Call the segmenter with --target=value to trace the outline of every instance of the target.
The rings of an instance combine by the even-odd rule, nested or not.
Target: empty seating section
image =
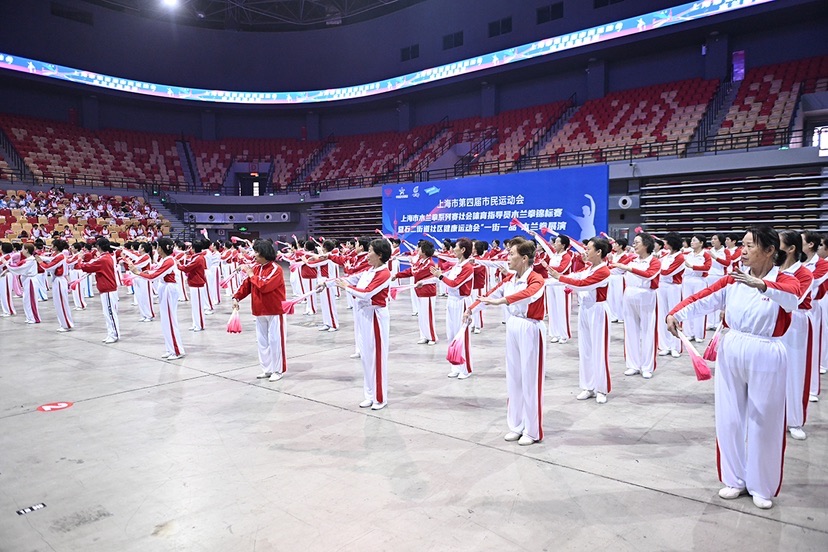
[[[233,161],[250,162],[274,163],[273,183],[275,189],[284,189],[298,171],[303,167],[312,153],[321,145],[317,142],[306,142],[296,139],[253,139],[231,138],[215,141],[207,141],[195,139],[189,140],[195,159],[199,176],[205,189],[210,190],[217,190],[223,185],[223,181]]]
[[[184,183],[184,178],[176,148],[175,136],[131,131],[115,130],[90,131],[66,123],[7,115],[0,115],[0,125],[30,170],[40,182],[59,179],[67,183],[84,182],[88,184],[125,185],[125,181],[133,182]]]
[[[353,177],[370,177],[388,173],[398,169],[405,160],[413,155],[429,141],[434,130],[433,126],[421,126],[404,133],[394,132],[337,137],[336,144],[323,158],[306,179],[308,181],[322,181]]]
[[[10,168],[3,155],[1,151],[0,154],[0,179],[4,178],[4,175],[6,175],[10,169]]]
[[[641,213],[647,230],[657,234],[669,231],[687,232],[691,230],[703,232],[743,230],[752,225],[765,224],[804,229],[817,229],[828,216],[828,206],[822,206],[822,192],[826,178],[817,173],[811,174],[800,173],[742,177],[709,181],[694,180],[648,183],[641,187]]]
[[[373,235],[376,228],[381,228],[382,212],[382,202],[380,198],[352,201],[314,204],[309,211],[309,235],[331,239],[344,240],[353,239],[354,236]]]
[[[754,68],[749,70],[741,84],[737,95],[717,133],[717,149],[727,149],[729,143],[734,147],[743,147],[747,145],[777,145],[777,138],[782,138],[778,131],[786,131],[790,126],[799,98],[800,87],[804,93],[826,90],[828,83],[828,56],[825,56]],[[747,138],[740,140],[727,140],[728,136],[748,133],[762,130],[752,140]]]
[[[692,79],[683,81],[611,93],[602,98],[587,101],[543,148],[539,155],[559,155],[571,152],[592,152],[596,162],[613,159],[613,153],[618,153],[617,158],[638,157],[681,154],[691,139],[718,87],[718,81]]]
[[[36,209],[41,214],[28,214],[30,208],[8,207],[0,208],[0,240],[16,238],[24,231],[31,237],[33,225],[37,224],[50,234],[57,230],[62,234],[68,225],[73,235],[68,241],[84,241],[83,230],[88,226],[100,235],[104,227],[108,229],[111,240],[122,241],[128,239],[128,231],[131,226],[144,229],[161,224],[162,235],[168,235],[171,227],[170,222],[160,216],[156,219],[148,216],[151,209],[142,196],[133,196],[86,194],[82,196],[67,193],[55,196],[48,192],[34,192],[35,202],[46,197],[50,202],[50,206],[44,209]],[[0,189],[0,197],[8,202],[13,196],[25,198],[26,190]],[[103,210],[98,217],[91,213],[91,209],[102,206]],[[115,215],[105,212],[111,207]],[[55,207],[51,206],[51,198],[55,199]],[[84,198],[89,198],[89,203],[84,203]]]

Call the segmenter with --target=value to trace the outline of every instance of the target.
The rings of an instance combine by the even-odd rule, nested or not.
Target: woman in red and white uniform
[[[119,341],[120,337],[120,330],[118,312],[119,301],[118,290],[118,285],[115,273],[116,269],[116,261],[109,240],[100,237],[95,244],[99,256],[88,262],[82,262],[77,266],[81,271],[95,274],[96,286],[101,297],[102,310],[107,330],[107,336],[102,342],[109,344]]]
[[[358,404],[362,408],[383,409],[387,404],[387,364],[389,341],[390,320],[387,306],[388,296],[388,289],[391,283],[391,275],[386,263],[391,259],[391,245],[386,239],[375,239],[370,243],[366,259],[371,268],[361,274],[356,285],[349,284],[343,279],[337,280],[337,285],[354,298],[355,306],[354,313],[360,339],[359,347],[363,370],[363,384],[364,400]]]
[[[61,239],[57,239],[52,242],[52,247],[57,253],[50,259],[35,258],[41,267],[53,274],[52,285],[55,311],[59,324],[58,332],[68,332],[74,327],[69,300],[69,293],[67,277],[69,271],[67,261],[69,254],[69,244]]]
[[[688,297],[707,287],[706,279],[712,264],[712,258],[708,252],[704,250],[706,238],[700,234],[694,234],[690,241],[690,251],[685,253],[685,264],[686,268],[683,279],[683,296]],[[685,321],[683,325],[684,331],[690,341],[703,342],[706,336],[707,316],[699,316]]]
[[[571,287],[578,292],[580,303],[578,336],[579,356],[579,385],[582,390],[575,399],[586,400],[595,397],[598,404],[604,404],[611,389],[611,382],[608,357],[609,337],[609,318],[605,304],[607,299],[609,281],[611,274],[606,262],[610,249],[610,243],[602,238],[592,238],[587,244],[586,259],[590,267],[571,276],[561,275],[555,271],[549,271],[550,276]]]
[[[734,268],[739,268],[740,263],[741,261],[742,249],[738,242],[739,238],[738,234],[730,233],[725,238],[725,247],[727,250],[730,263],[727,268],[727,273],[731,273]]]
[[[306,259],[306,265],[318,271],[317,287],[316,291],[319,297],[319,307],[321,311],[323,321],[318,331],[336,332],[339,328],[339,324],[335,293],[335,277],[336,265],[328,259],[314,256]],[[329,254],[333,252],[336,246],[335,242],[331,240],[325,240],[322,245],[323,251]]]
[[[133,285],[136,300],[141,317],[140,322],[150,322],[154,320],[155,316],[154,308],[152,298],[152,286],[151,282],[136,275]],[[151,244],[147,242],[141,242],[138,246],[138,252],[132,252],[125,248],[120,251],[141,271],[147,271],[151,265],[153,252]]]
[[[643,378],[650,379],[656,368],[657,325],[656,320],[658,315],[656,294],[661,270],[661,262],[653,256],[655,241],[651,234],[641,233],[633,239],[633,249],[638,257],[626,264],[614,263],[610,266],[625,270],[624,315],[624,343],[627,370],[623,374],[630,376],[641,374]]]
[[[474,301],[485,293],[486,281],[486,268],[483,264],[476,263],[474,259],[483,259],[488,247],[488,242],[475,240],[473,242],[474,254],[472,259],[474,274],[472,284],[472,292],[471,299]],[[482,310],[478,310],[472,318],[471,331],[475,334],[480,334],[484,324]]]
[[[460,330],[462,325],[463,314],[471,303],[470,298],[474,274],[474,270],[470,257],[473,251],[473,246],[471,240],[467,238],[459,238],[453,248],[453,252],[457,260],[456,264],[445,273],[437,266],[430,267],[431,274],[439,279],[445,286],[448,296],[446,306],[446,328],[447,340],[451,341]],[[465,379],[472,375],[472,361],[470,351],[470,329],[466,324],[463,336],[463,344],[465,363],[462,371],[453,364],[447,377]]]
[[[506,305],[511,315],[506,324],[507,423],[510,432],[503,437],[507,441],[516,441],[523,446],[531,445],[543,439],[543,390],[545,375],[545,353],[544,294],[545,280],[540,274],[532,270],[535,248],[535,243],[521,238],[513,238],[509,245],[509,268],[515,272],[506,276],[501,284],[484,297],[472,304],[464,314],[464,321],[469,321],[474,311],[485,305]]]
[[[611,276],[609,282],[608,295],[606,304],[611,322],[623,322],[623,316],[624,271],[616,268],[611,268]],[[613,263],[626,264],[634,258],[627,250],[628,242],[627,238],[618,238],[612,245],[612,252],[608,258],[608,262],[612,265]]]
[[[682,300],[682,288],[683,274],[686,268],[684,256],[681,252],[681,238],[676,232],[670,232],[664,236],[664,250],[666,254],[661,260],[661,272],[659,278],[659,286],[657,292],[657,304],[659,313],[667,313]],[[682,347],[680,340],[667,331],[665,317],[660,315],[657,319],[659,357],[670,355],[675,358],[679,358]]]
[[[81,279],[84,273],[78,268],[79,264],[84,260],[85,248],[82,242],[74,242],[71,247],[73,254],[69,260],[68,265],[70,269],[69,276],[69,280],[77,280]],[[75,311],[81,311],[86,309],[86,304],[84,300],[85,295],[84,290],[86,286],[83,282],[79,282],[71,292]]]
[[[741,261],[746,270],[735,269],[712,286],[686,298],[672,310],[667,319],[668,329],[675,334],[679,322],[716,310],[725,310],[725,323],[729,330],[718,343],[715,385],[715,415],[719,477],[725,485],[718,493],[722,499],[734,499],[745,493],[752,494],[755,506],[764,509],[772,507],[772,497],[777,495],[781,487],[785,437],[786,368],[788,360],[786,349],[781,338],[790,326],[791,312],[797,308],[799,283],[794,277],[781,273],[774,263],[779,254],[779,237],[771,227],[751,228],[744,237]]]
[[[129,269],[134,274],[152,282],[158,281],[159,308],[161,315],[161,327],[166,351],[161,357],[168,360],[179,359],[186,354],[180,336],[177,317],[178,296],[179,291],[174,270],[176,265],[173,253],[175,246],[174,242],[168,238],[162,238],[158,240],[156,248],[159,260],[159,264],[150,270],[141,271],[132,263],[128,262]]]
[[[414,290],[418,298],[417,311],[420,336],[418,344],[435,345],[438,339],[436,331],[435,316],[435,301],[437,289],[436,282],[430,269],[434,264],[433,260],[434,246],[429,240],[421,240],[416,248],[417,258],[409,268],[398,273],[391,278],[395,280],[413,277],[415,286]]]
[[[14,252],[14,248],[12,244],[8,242],[3,242],[0,245],[0,317],[8,317],[16,314],[13,301],[13,281],[14,275],[6,269],[6,266],[11,263],[12,256]]]
[[[206,253],[204,250],[205,244],[203,240],[196,240],[192,245],[192,255],[186,258],[184,263],[177,263],[179,271],[186,276],[188,284],[190,298],[192,322],[191,331],[200,332],[205,329],[205,312],[210,300],[207,293],[206,283],[207,273],[207,263],[205,257]]]
[[[256,240],[253,245],[254,256],[254,265],[243,268],[246,277],[233,297],[233,310],[239,310],[239,302],[249,295],[251,299],[251,308],[256,321],[256,328],[258,356],[262,372],[257,378],[279,381],[287,370],[285,346],[285,327],[282,303],[286,297],[284,274],[276,259],[276,252],[270,241]]]
[[[779,269],[782,273],[796,278],[799,283],[798,306],[791,314],[791,323],[789,328],[781,338],[787,350],[786,407],[786,422],[792,439],[803,440],[807,438],[802,428],[806,420],[811,375],[814,365],[811,354],[814,332],[808,312],[812,309],[811,292],[814,276],[802,263],[805,258],[802,248],[802,238],[798,232],[789,230],[780,233],[780,249],[785,252],[785,260]]]
[[[549,320],[549,343],[566,343],[571,336],[570,318],[571,314],[571,303],[570,294],[564,292],[566,286],[553,280],[548,280],[547,299],[547,308]],[[560,234],[555,240],[553,245],[555,254],[551,256],[548,262],[548,268],[563,275],[570,274],[572,267],[573,255],[568,250],[571,244],[569,237]]]
[[[711,246],[707,251],[711,257],[711,267],[705,280],[706,286],[712,285],[727,273],[730,265],[730,255],[724,244],[726,238],[723,233],[717,233],[712,235],[710,240]],[[707,329],[715,329],[719,322],[720,318],[720,312],[714,312],[707,320]]]
[[[20,277],[23,290],[23,304],[27,324],[36,324],[41,322],[37,305],[37,293],[35,281],[38,273],[38,268],[36,260],[34,256],[35,252],[34,244],[28,243],[22,244],[21,255],[16,265],[10,262],[6,264],[6,269],[13,274]]]
[[[303,294],[315,289],[318,276],[318,271],[316,267],[308,264],[307,259],[316,252],[316,244],[311,240],[307,240],[304,245],[304,250],[303,262],[300,268],[300,283]],[[304,315],[309,316],[317,313],[317,299],[315,291],[307,298]]]
[[[814,368],[810,374],[809,397],[810,402],[817,402],[821,389],[819,376],[821,367],[825,367],[828,362],[828,332],[825,327],[828,322],[828,305],[825,298],[825,289],[828,284],[828,261],[821,257],[820,253],[826,251],[819,245],[824,242],[824,238],[815,232],[809,231],[802,233],[803,252],[806,258],[802,265],[812,273],[813,279],[811,290],[811,300],[812,308],[808,312],[814,331],[814,337],[810,353],[814,363]]]

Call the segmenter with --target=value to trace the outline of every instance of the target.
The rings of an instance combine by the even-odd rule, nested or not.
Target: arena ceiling
[[[166,20],[173,20],[178,23],[208,28],[245,31],[292,31],[327,28],[376,18],[426,0],[177,0],[177,7],[166,6],[164,0],[83,0],[89,3],[130,14]]]

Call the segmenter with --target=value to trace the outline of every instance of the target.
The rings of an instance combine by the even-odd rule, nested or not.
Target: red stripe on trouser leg
[[[611,392],[611,380],[609,366],[608,347],[609,349],[609,326],[606,313],[603,315],[604,325],[604,364],[606,376],[607,386],[607,393]]]
[[[174,327],[172,321],[172,315],[169,296],[165,293],[165,300],[167,304],[167,322],[168,324],[175,355],[180,355],[180,350],[176,338]]]
[[[654,326],[653,351],[653,372],[657,369],[658,347],[658,325],[659,311],[657,302],[656,301],[655,312],[655,320],[656,322]]]
[[[30,307],[32,311],[33,317],[36,323],[41,323],[37,307],[37,302],[35,298],[35,291],[33,279],[29,281],[30,286],[30,290],[29,297]]]
[[[803,426],[807,419],[807,411],[809,403],[810,386],[813,358],[813,349],[812,345],[813,337],[813,327],[810,318],[806,318],[808,323],[807,341],[806,356],[805,360],[806,364],[805,368],[804,387],[802,395],[802,402],[803,416],[802,418]]]
[[[782,449],[779,478],[779,484],[773,495],[774,497],[778,496],[781,489],[783,477],[784,469],[784,461],[787,439],[787,420],[785,420],[785,424],[783,426]]]
[[[716,443],[716,462],[718,478],[723,483],[722,475],[721,460],[721,453],[717,438]]]
[[[373,325],[375,353],[375,393],[376,401],[381,404],[385,402],[385,399],[383,395],[383,387],[382,338],[380,326],[376,311],[373,315]]]
[[[280,361],[282,369],[282,373],[285,373],[287,370],[286,357],[285,345],[286,339],[284,319],[284,315],[278,315],[280,327],[280,345],[281,343],[280,352]]]
[[[565,307],[564,311],[567,335],[567,339],[571,339],[570,313],[571,307],[570,298],[571,294],[564,293],[565,303]]]
[[[155,317],[152,296],[151,282],[148,280],[146,281],[147,289],[147,300],[150,308],[150,312],[153,318]]]
[[[472,373],[472,369],[470,355],[470,331],[469,326],[466,326],[464,332],[464,340],[465,366],[468,374]]]
[[[71,329],[73,326],[69,319],[67,311],[67,298],[64,297],[63,292],[63,287],[60,283],[56,285],[59,296],[59,300],[61,307],[64,322],[67,328]]]
[[[543,440],[543,390],[544,372],[543,368],[544,364],[544,358],[543,335],[541,331],[538,331],[538,350],[537,373],[537,398],[538,408],[537,412],[538,424],[538,440]]]
[[[433,301],[433,297],[428,297],[428,315],[429,319],[430,341],[436,341],[437,338],[435,329],[434,324]]]

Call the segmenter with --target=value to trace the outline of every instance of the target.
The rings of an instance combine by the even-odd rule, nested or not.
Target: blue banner
[[[608,221],[608,165],[597,165],[589,167],[464,178],[459,180],[436,181],[383,186],[383,233],[404,239],[414,244],[421,239],[432,237],[439,239],[467,237],[490,242],[494,239],[504,240],[516,234],[526,234],[513,224],[514,218],[537,232],[546,228],[582,241],[607,231]]]

